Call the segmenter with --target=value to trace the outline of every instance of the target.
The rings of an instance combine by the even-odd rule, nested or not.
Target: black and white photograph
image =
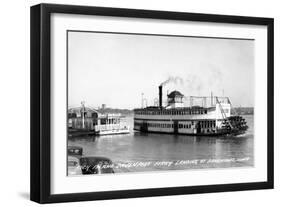
[[[255,164],[254,150],[255,142],[254,124],[255,108],[255,39],[170,35],[164,34],[124,33],[97,31],[68,30],[66,34],[67,44],[67,127],[67,176],[78,176],[103,174],[140,173],[182,170],[205,170],[233,168],[253,168]]]
[[[46,0],[2,1],[1,22],[1,115],[1,167],[0,206],[33,207],[43,204],[61,207],[151,207],[191,206],[200,207],[259,207],[281,202],[281,179],[277,178],[281,172],[280,151],[281,137],[281,92],[281,46],[281,15],[279,2],[275,1],[219,0],[176,1],[166,0],[147,1],[143,0],[84,0],[80,1]]]
[[[273,72],[274,54],[274,18],[234,15],[228,12],[219,14],[182,11],[141,9],[57,4],[39,4],[31,7],[30,56],[31,60],[30,75],[31,90],[30,183],[31,200],[40,203],[46,203],[134,198],[266,189],[274,189],[274,76]],[[214,204],[218,201],[215,195]]]

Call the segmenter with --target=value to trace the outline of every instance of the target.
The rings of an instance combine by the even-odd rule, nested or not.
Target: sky
[[[254,62],[254,40],[246,40],[188,37],[149,35],[85,32],[70,32],[68,34],[68,101],[69,107],[79,106],[83,100],[87,106],[99,107],[103,104],[110,108],[131,109],[141,107],[142,100],[142,96],[147,99],[148,105],[153,105],[156,97],[158,99],[158,86],[168,79],[175,80],[167,83],[163,87],[163,100],[165,103],[167,92],[177,90],[186,96],[210,96],[211,92],[216,96],[228,96],[234,106],[250,107],[254,106],[254,75],[255,71]]]

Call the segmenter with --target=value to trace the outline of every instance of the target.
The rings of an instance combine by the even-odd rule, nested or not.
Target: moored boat
[[[83,102],[81,107],[74,108],[68,109],[68,133],[70,137],[80,136],[87,135],[104,135],[121,134],[130,133],[130,129],[126,122],[125,117],[118,113],[101,113],[94,109],[87,107],[86,108]]]
[[[158,106],[149,106],[147,107],[134,109],[134,130],[143,132],[166,133],[193,135],[206,135],[211,136],[232,134],[233,135],[243,134],[248,128],[246,121],[242,116],[232,114],[232,110],[231,103],[228,97],[190,97],[190,104],[188,107],[184,105],[183,101],[184,95],[178,91],[174,91],[167,95],[168,100],[166,106],[163,106],[162,101],[162,84],[159,87],[159,102]],[[201,100],[202,106],[196,105],[193,104],[194,98]],[[211,105],[207,106],[207,99],[210,99]]]

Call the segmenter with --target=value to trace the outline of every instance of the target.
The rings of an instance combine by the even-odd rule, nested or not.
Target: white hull
[[[113,130],[106,130],[97,132],[97,135],[106,135],[121,134],[125,134],[130,133],[129,129],[115,129]]]

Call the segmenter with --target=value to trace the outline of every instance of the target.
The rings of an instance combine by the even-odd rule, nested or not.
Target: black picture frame
[[[274,149],[273,145],[274,123],[274,74],[273,65],[274,61],[273,56],[274,48],[274,20],[270,18],[251,17],[187,13],[162,11],[142,10],[81,6],[46,4],[40,4],[31,7],[31,34],[30,39],[31,54],[30,58],[31,66],[31,143],[30,159],[31,161],[30,176],[30,200],[40,203],[47,203],[62,202],[95,200],[158,196],[202,193],[264,189],[272,189],[274,185]],[[268,58],[267,67],[268,82],[267,89],[267,115],[267,125],[268,129],[267,134],[267,182],[255,182],[232,184],[227,184],[196,186],[177,187],[145,189],[97,192],[76,193],[72,194],[50,194],[50,171],[51,167],[50,158],[50,153],[51,145],[50,141],[51,117],[51,97],[50,42],[50,15],[53,13],[63,13],[72,14],[95,15],[117,17],[128,17],[154,19],[189,21],[200,22],[241,24],[254,25],[263,25],[267,26],[267,60]]]

